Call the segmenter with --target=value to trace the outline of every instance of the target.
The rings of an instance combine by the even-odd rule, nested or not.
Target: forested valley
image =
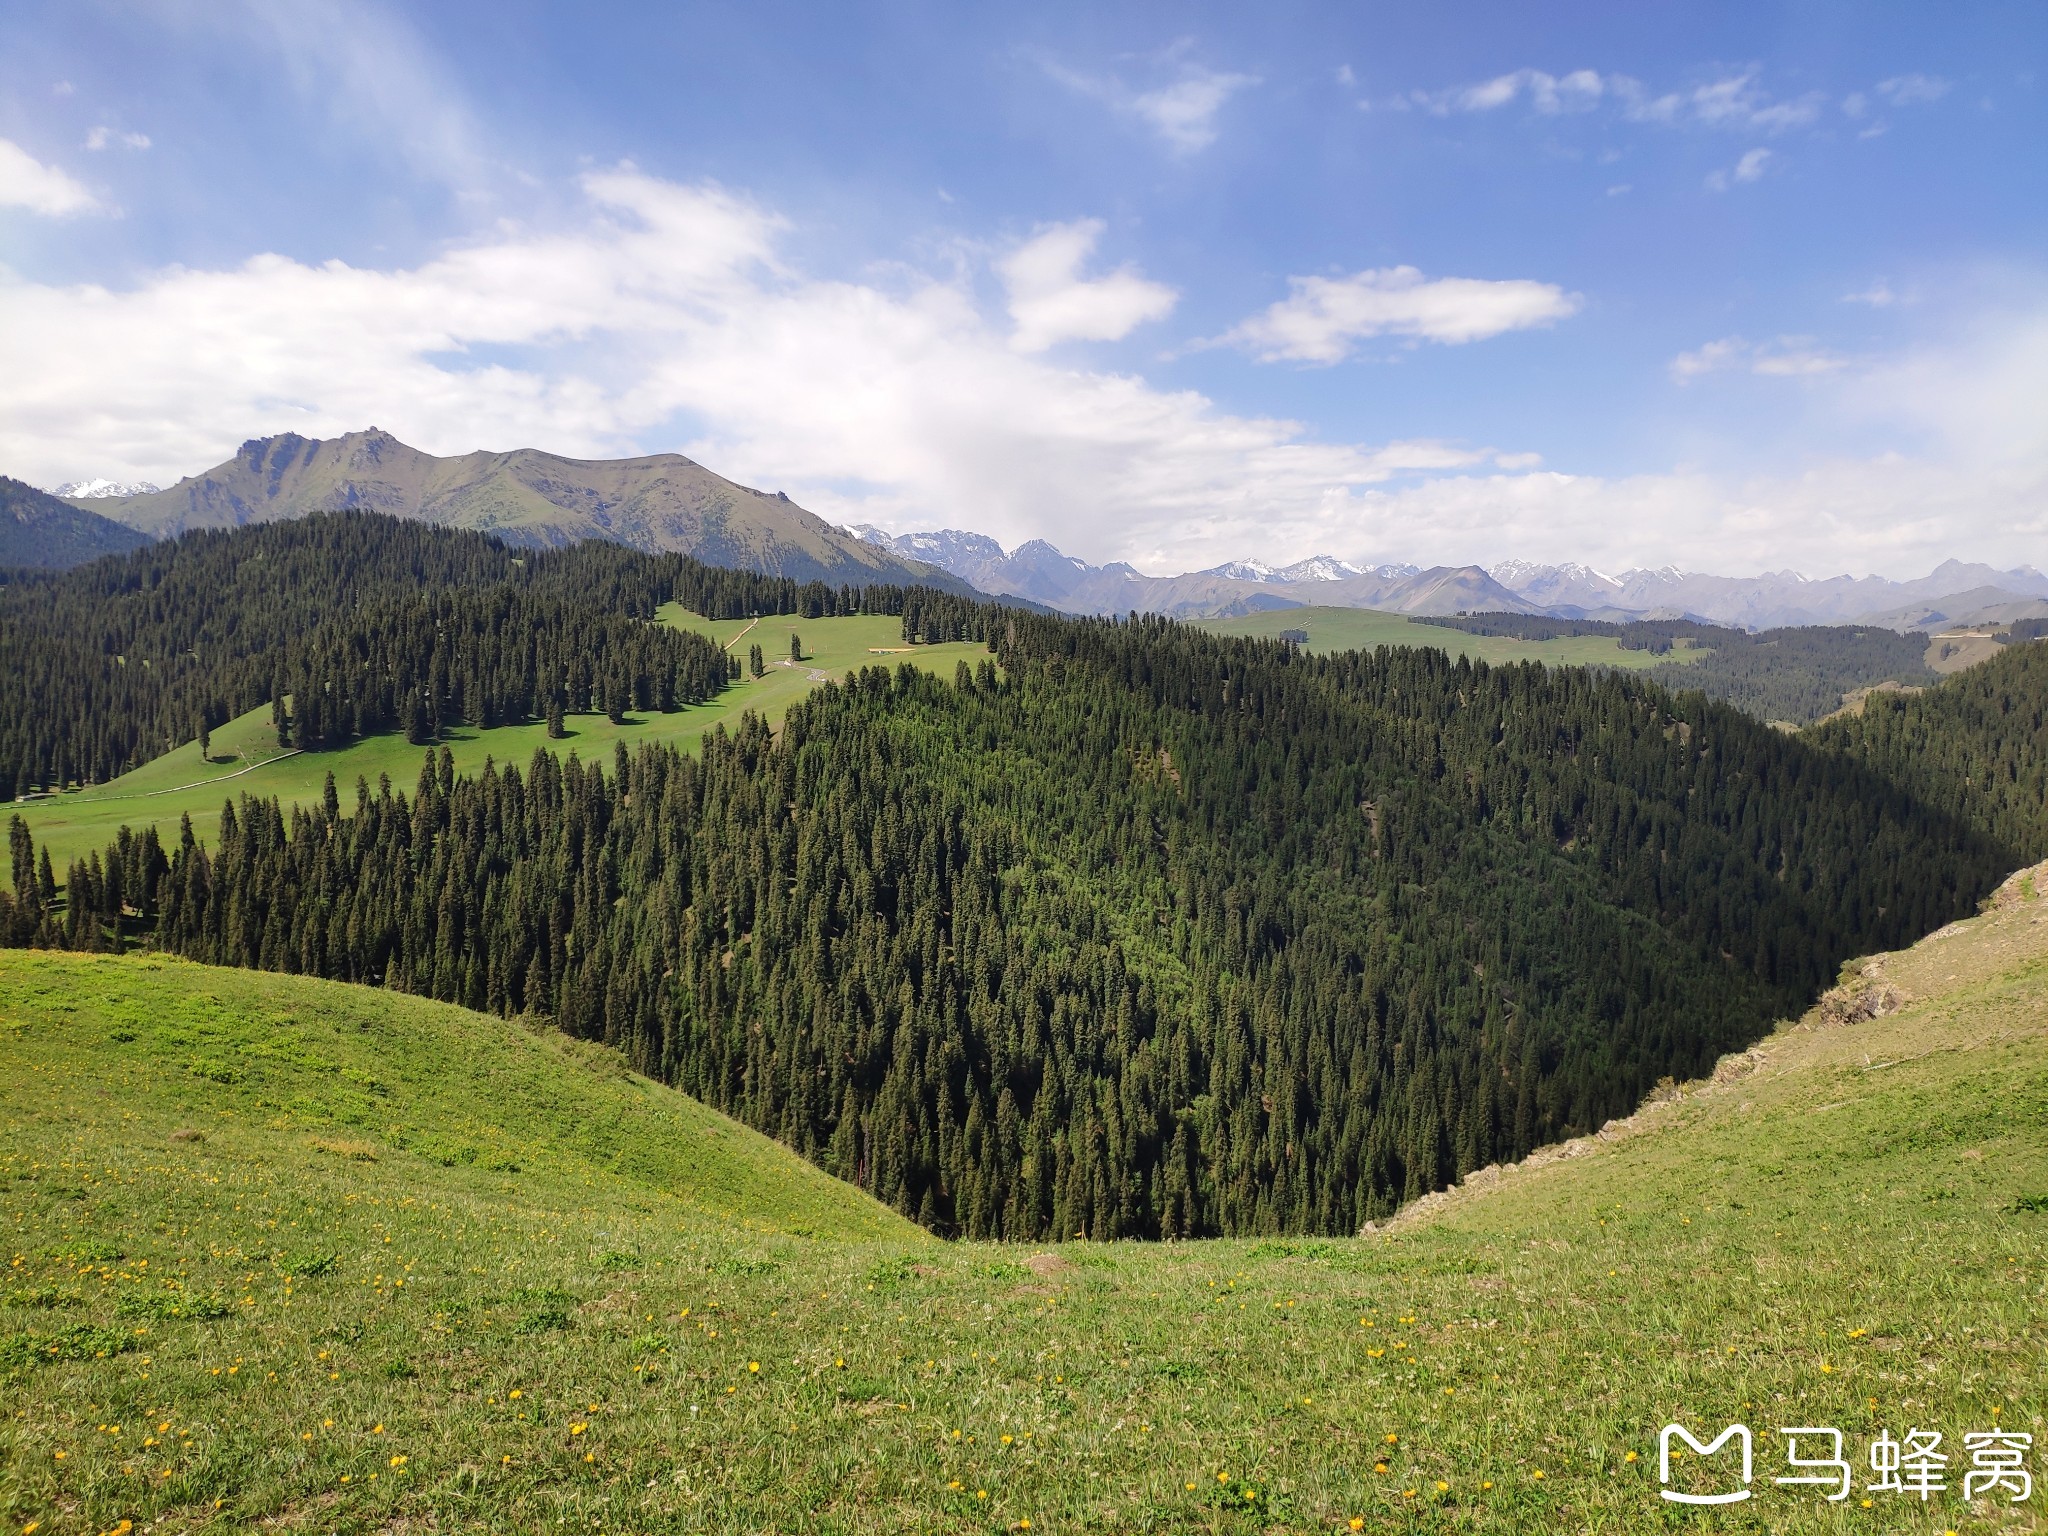
[[[112,743],[124,707],[164,725],[235,686],[246,708],[292,693],[334,702],[284,712],[309,749],[363,730],[544,711],[571,678],[580,710],[671,680],[678,700],[721,685],[724,652],[663,651],[642,618],[671,597],[722,612],[893,611],[909,644],[980,639],[992,655],[949,681],[875,666],[794,706],[778,734],[752,717],[693,756],[655,745],[595,763],[547,751],[467,777],[429,749],[415,786],[334,785],[317,808],[242,797],[213,841],[132,832],[58,877],[17,821],[0,939],[81,949],[143,944],[197,960],[332,977],[548,1020],[766,1131],[940,1232],[1014,1238],[1346,1231],[1462,1174],[1626,1114],[1660,1078],[1694,1076],[1807,1002],[1849,956],[1899,945],[1966,912],[2041,839],[2042,648],[2016,648],[1983,694],[1943,686],[1799,738],[1725,705],[1625,674],[1454,662],[1431,648],[1311,657],[1284,643],[1210,637],[1166,620],[1070,620],[929,592],[801,589],[599,546],[516,561],[485,539],[344,517],[197,539],[197,555],[250,587],[248,551],[308,577],[210,610],[207,642],[248,670],[168,665],[147,686],[86,666],[110,634],[148,637],[160,656],[203,632],[160,592],[186,557],[165,547],[9,593],[0,643],[10,663],[45,646],[85,679],[67,740]],[[353,601],[318,590],[319,540],[352,540]],[[97,582],[117,615],[62,649],[59,614],[89,615]]]
[[[1928,636],[1921,632],[1903,633],[1873,625],[1805,625],[1754,632],[1679,618],[1609,621],[1498,613],[1416,618],[1416,622],[1481,633],[1540,641],[1568,636],[1612,636],[1620,647],[1667,657],[1680,644],[1706,651],[1704,655],[1666,660],[1650,669],[1649,676],[1674,692],[1698,690],[1763,719],[1808,726],[1839,710],[1848,692],[1886,682],[1925,687],[1940,677],[1925,664]]]

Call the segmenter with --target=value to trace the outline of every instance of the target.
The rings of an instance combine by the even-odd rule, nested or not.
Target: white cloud
[[[151,147],[152,142],[148,136],[137,132],[121,132],[100,124],[89,131],[84,144],[86,150],[98,152],[114,145],[136,150],[145,150]]]
[[[1367,270],[1346,278],[1290,277],[1291,295],[1233,329],[1221,340],[1243,346],[1263,361],[1340,362],[1356,340],[1379,335],[1396,335],[1449,344],[1468,343],[1516,330],[1548,325],[1577,312],[1581,299],[1552,284],[1528,280],[1430,279],[1411,266]]]
[[[1897,106],[1930,103],[1940,100],[1951,88],[1951,83],[1943,78],[1917,73],[1909,73],[1880,82],[1875,88],[1878,94]]]
[[[15,207],[54,218],[101,210],[98,200],[79,182],[57,167],[43,165],[12,141],[0,138],[0,208]]]
[[[1782,568],[1918,577],[1949,557],[2039,566],[2048,526],[2048,417],[2038,407],[2048,395],[2048,286],[1981,275],[1978,288],[1999,294],[1981,313],[1948,323],[1940,346],[1912,348],[1816,379],[1806,400],[1811,436],[1823,442],[1838,431],[1874,437],[1892,446],[1860,456],[1818,449],[1784,472],[1760,474],[1697,467],[1628,477],[1502,473],[1441,476],[1412,486],[1364,489],[1356,498],[1358,526],[1379,534],[1352,547],[1353,557],[1389,556],[1489,563],[1509,548],[1549,562],[1575,558],[1608,570],[1665,565],[1727,573]]]
[[[1132,89],[1116,76],[1096,77],[1072,70],[1051,59],[1041,58],[1039,64],[1050,77],[1072,90],[1095,99],[1145,123],[1176,153],[1188,154],[1206,147],[1218,138],[1217,115],[1234,94],[1261,83],[1256,75],[1214,71],[1183,59],[1176,63],[1177,78],[1162,86],[1142,91]],[[1186,47],[1177,44],[1167,56],[1176,60]]]
[[[1355,526],[1374,533],[1351,557],[1489,564],[1511,549],[1543,562],[1581,561],[1609,571],[1669,565],[1729,575],[1790,567],[1824,574],[1877,572],[1899,578],[1922,576],[1943,560],[1960,556],[2002,564],[2039,563],[2040,541],[2048,526],[2041,510],[2048,486],[2041,464],[2001,464],[1963,473],[1946,464],[1894,454],[1866,458],[1826,457],[1793,474],[1744,477],[1689,470],[1618,478],[1550,473],[1449,476],[1397,489],[1368,488],[1356,497]]]
[[[1694,351],[1679,354],[1668,367],[1674,381],[1683,384],[1712,373],[1739,370],[1766,377],[1810,377],[1839,371],[1847,366],[1846,360],[1819,347],[1812,337],[1780,336],[1775,342],[1753,344],[1738,336],[1708,342]]]
[[[1217,137],[1215,118],[1222,107],[1235,92],[1258,83],[1256,76],[1195,70],[1175,84],[1135,96],[1130,108],[1153,127],[1169,145],[1184,153],[1205,147]]]
[[[1079,274],[1105,227],[1101,220],[1086,220],[1046,228],[997,264],[1009,294],[1008,310],[1015,324],[1011,345],[1023,352],[1039,352],[1063,340],[1117,340],[1144,323],[1166,317],[1178,299],[1174,289],[1141,277],[1128,265],[1102,278],[1085,279]]]
[[[1727,191],[1734,185],[1752,183],[1762,178],[1773,156],[1773,150],[1759,147],[1746,152],[1732,169],[1712,171],[1705,179],[1706,188],[1715,191]]]
[[[1905,297],[1895,292],[1884,279],[1878,279],[1866,289],[1843,295],[1842,302],[1864,304],[1876,309],[1888,308],[1908,301]]]
[[[1917,436],[1954,463],[1991,467],[2032,465],[2037,475],[2048,462],[2048,415],[2039,406],[2048,396],[2048,296],[1995,275],[1980,280],[2001,297],[1974,317],[1945,326],[1943,343],[1869,361],[1841,381],[1842,412],[1854,420],[1873,423],[1909,440]],[[2048,509],[2048,484],[2038,488],[2030,517],[2038,521]]]

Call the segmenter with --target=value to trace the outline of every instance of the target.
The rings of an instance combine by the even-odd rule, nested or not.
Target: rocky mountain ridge
[[[678,453],[617,460],[580,460],[529,449],[438,458],[374,427],[326,441],[289,433],[246,441],[232,459],[167,488],[119,498],[90,499],[90,509],[156,539],[196,528],[229,527],[326,511],[359,509],[495,534],[514,544],[549,548],[599,537],[645,550],[683,552],[711,564],[833,584],[928,584],[959,592],[970,590],[957,576],[856,539],[792,502],[786,495],[737,485]],[[75,496],[66,504],[86,508],[89,498]]]
[[[1113,614],[1141,611],[1180,617],[1211,617],[1320,603],[1435,616],[1478,608],[1531,613],[1538,610],[1475,566],[1422,568],[1398,563],[1364,568],[1322,554],[1280,568],[1245,560],[1171,577],[1149,577],[1124,561],[1097,566],[1064,554],[1045,540],[1030,540],[1009,552],[989,536],[958,529],[896,535],[871,525],[857,525],[846,531],[897,554],[942,566],[991,595],[1021,597],[1068,613]]]

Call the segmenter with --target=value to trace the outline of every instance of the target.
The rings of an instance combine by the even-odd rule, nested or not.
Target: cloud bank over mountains
[[[1489,450],[1432,442],[1323,444],[1288,420],[1230,413],[1199,394],[1038,356],[1062,341],[1113,338],[1171,309],[1173,291],[1126,268],[1092,279],[1083,270],[1102,227],[1092,220],[1043,230],[996,263],[1009,294],[1009,329],[984,314],[966,282],[924,277],[896,286],[807,278],[782,261],[783,218],[724,188],[675,185],[624,166],[585,175],[583,217],[558,229],[502,229],[414,268],[388,271],[262,255],[228,271],[162,270],[130,290],[0,281],[0,327],[45,368],[0,379],[0,459],[46,481],[94,476],[167,482],[257,431],[333,436],[373,419],[433,452],[534,444],[589,457],[630,452],[656,434],[736,477],[777,483],[836,520],[909,524],[936,507],[967,508],[1003,538],[1047,531],[1091,552],[1170,562],[1213,548],[1319,546],[1360,511],[1357,492],[1404,477],[1487,465]]]
[[[2018,561],[2048,529],[2048,425],[2018,402],[2048,397],[2048,306],[1937,356],[1900,357],[1850,370],[1792,340],[1711,342],[1673,365],[1688,380],[1734,370],[1839,383],[1844,411],[1910,428],[1928,450],[1819,461],[1792,474],[1731,480],[1700,468],[1614,478],[1532,468],[1531,452],[1441,441],[1327,443],[1284,418],[1234,413],[1199,393],[1093,368],[1057,347],[1128,333],[1171,312],[1174,290],[1129,268],[1086,276],[1102,225],[1086,220],[1044,229],[996,261],[1008,315],[985,314],[968,279],[916,278],[893,285],[807,277],[782,257],[787,220],[732,190],[666,182],[626,165],[585,175],[581,216],[552,229],[504,227],[412,268],[384,271],[263,254],[229,270],[163,269],[127,290],[0,278],[0,333],[41,368],[0,374],[0,463],[43,484],[95,476],[168,483],[259,432],[333,436],[374,419],[434,452],[531,445],[591,457],[673,446],[744,481],[778,484],[835,521],[910,529],[963,515],[1012,544],[1040,535],[1090,558],[1178,571],[1258,550],[1279,561],[1331,549],[1352,560],[1537,558],[1721,568],[1744,563],[1909,568],[1957,551]],[[1331,363],[1369,334],[1457,344],[1568,318],[1581,300],[1543,282],[1434,279],[1400,268],[1343,279],[1296,279],[1291,296],[1239,327],[1238,339],[1274,358]]]

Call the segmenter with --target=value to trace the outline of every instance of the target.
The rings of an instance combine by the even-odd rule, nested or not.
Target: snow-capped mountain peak
[[[1275,568],[1255,560],[1233,560],[1197,573],[1227,579],[1262,582],[1276,579],[1278,573]]]
[[[1278,568],[1256,559],[1233,560],[1197,573],[1226,579],[1286,584],[1305,582],[1336,581],[1365,574],[1363,569],[1328,554],[1317,554]],[[1411,568],[1401,567],[1401,574],[1412,574]],[[1393,568],[1382,567],[1381,574]]]
[[[1286,566],[1275,573],[1275,579],[1288,582],[1321,581],[1335,581],[1363,574],[1361,569],[1335,557],[1324,554],[1313,556]]]
[[[1622,581],[1586,564],[1573,562],[1552,565],[1522,560],[1506,560],[1489,567],[1487,573],[1504,586],[1517,591],[1540,584],[1555,585],[1571,583],[1589,583],[1619,590]]]
[[[158,492],[161,487],[149,482],[124,483],[101,478],[61,484],[53,490],[54,495],[79,499],[101,499],[122,498]]]

